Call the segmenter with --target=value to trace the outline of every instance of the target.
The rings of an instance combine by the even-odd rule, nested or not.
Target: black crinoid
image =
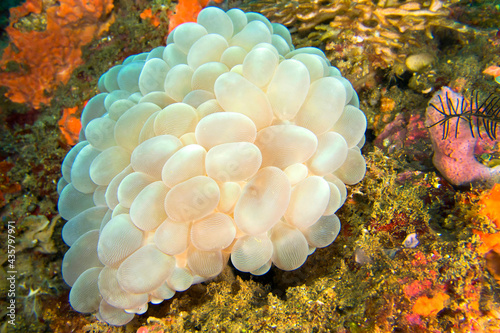
[[[440,124],[443,129],[443,140],[448,137],[451,121],[456,121],[455,132],[455,137],[458,137],[458,132],[460,120],[466,120],[473,138],[476,134],[482,139],[481,133],[482,129],[492,141],[497,139],[497,126],[500,122],[500,97],[491,94],[480,103],[478,91],[472,93],[468,101],[464,98],[458,98],[454,101],[446,92],[444,100],[440,95],[438,104],[430,103],[429,107],[432,107],[444,117],[428,127],[430,128]]]

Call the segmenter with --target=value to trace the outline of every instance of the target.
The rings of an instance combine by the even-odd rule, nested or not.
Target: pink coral
[[[474,138],[470,131],[468,123],[462,119],[457,122],[456,118],[448,122],[449,126],[447,137],[443,139],[443,129],[440,125],[432,126],[432,125],[442,120],[443,116],[439,111],[449,114],[455,113],[451,108],[468,110],[469,106],[467,100],[461,95],[455,92],[448,87],[443,87],[440,91],[433,96],[426,111],[426,125],[431,127],[429,129],[434,150],[433,162],[435,166],[444,177],[453,185],[464,185],[474,183],[483,183],[490,187],[496,183],[500,182],[500,167],[490,168],[478,162],[475,157],[474,154],[478,139],[476,134]],[[457,124],[459,129],[455,136]]]

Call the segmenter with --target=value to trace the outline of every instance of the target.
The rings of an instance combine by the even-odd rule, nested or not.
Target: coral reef
[[[358,49],[358,53],[367,53],[376,61],[373,65],[377,67],[387,67],[397,61],[403,62],[409,47],[416,48],[423,46],[420,32],[424,32],[428,39],[433,39],[432,32],[434,27],[446,28],[462,32],[470,31],[468,27],[449,18],[449,7],[453,0],[413,1],[379,1],[365,0],[353,2],[349,1],[312,1],[300,0],[296,2],[280,1],[276,2],[266,1],[252,2],[246,5],[251,10],[256,10],[261,12],[271,20],[289,26],[293,25],[298,27],[299,32],[309,32],[313,30],[320,32],[319,41],[326,43],[326,51],[339,51],[343,48],[351,48]]]
[[[307,31],[299,31],[300,20],[290,25],[293,43],[300,46],[315,45],[321,48],[360,93],[360,103],[368,118],[367,142],[363,149],[367,162],[367,175],[363,182],[349,189],[348,204],[337,212],[343,222],[341,233],[330,247],[316,250],[302,267],[292,272],[284,272],[273,268],[263,277],[249,277],[228,266],[216,279],[197,285],[150,309],[124,327],[117,328],[98,321],[93,315],[83,315],[73,311],[68,303],[69,291],[61,277],[61,260],[67,247],[61,240],[62,220],[56,219],[57,183],[62,159],[70,147],[61,137],[58,121],[64,108],[80,107],[96,93],[97,80],[110,66],[120,63],[128,56],[148,51],[163,44],[168,28],[167,15],[173,11],[175,2],[119,0],[114,2],[116,19],[105,35],[82,48],[83,64],[71,73],[67,84],[60,84],[51,94],[50,104],[36,110],[24,104],[14,104],[2,95],[8,90],[0,87],[0,168],[4,198],[0,212],[2,223],[0,229],[5,238],[7,221],[15,220],[24,241],[48,221],[56,224],[49,242],[55,246],[56,253],[42,253],[40,247],[27,247],[16,256],[19,264],[16,327],[9,327],[4,320],[1,329],[15,332],[142,332],[255,331],[292,332],[307,331],[352,333],[367,332],[496,332],[500,330],[500,255],[491,249],[499,245],[496,221],[482,213],[482,207],[498,207],[498,195],[474,186],[452,187],[436,170],[431,161],[432,145],[426,130],[421,127],[430,94],[445,85],[468,96],[473,91],[500,93],[500,86],[488,75],[482,73],[487,67],[500,65],[500,36],[481,28],[498,28],[498,7],[495,2],[463,0],[446,8],[450,13],[447,19],[468,24],[475,32],[470,34],[436,26],[432,29],[434,39],[429,39],[423,31],[405,32],[401,42],[412,36],[422,48],[410,47],[392,50],[399,55],[394,66],[386,70],[375,70],[370,66],[387,67],[386,62],[373,52],[368,41],[355,38],[354,30],[332,30],[326,21]],[[427,53],[435,56],[435,62],[418,72],[408,73],[399,64],[408,54]],[[500,154],[487,138],[477,141],[476,159],[487,166],[498,165]],[[23,29],[41,31],[45,30],[44,15],[30,14],[15,26]],[[141,19],[139,14],[148,8],[161,20],[157,28],[152,27],[152,18]],[[410,234],[416,234],[419,242],[415,248],[405,248],[403,242]],[[0,292],[5,296],[8,290],[2,278]],[[356,261],[355,254],[362,252],[365,260],[360,263]],[[327,6],[327,2],[320,1],[310,6]],[[428,305],[428,312],[423,313],[419,304]],[[0,308],[6,308],[5,298],[0,298]],[[374,141],[382,132],[387,137],[378,139]]]
[[[63,260],[63,278],[71,286],[70,301],[73,308],[82,313],[98,312],[98,318],[113,325],[124,325],[148,309],[148,303],[158,304],[191,286],[219,275],[229,259],[238,270],[262,276],[274,265],[284,270],[294,270],[303,264],[313,249],[327,246],[335,240],[341,224],[334,213],[343,205],[346,195],[345,184],[353,185],[361,180],[365,172],[365,162],[360,152],[366,127],[366,117],[360,109],[356,92],[334,67],[329,66],[323,53],[317,48],[294,49],[289,32],[284,26],[270,23],[264,16],[235,9],[226,12],[212,6],[200,12],[198,22],[179,25],[167,39],[167,45],[130,57],[104,74],[98,84],[101,93],[90,99],[82,113],[80,141],[67,155],[61,167],[63,177],[58,184],[60,214],[67,222],[63,229],[63,239],[70,247]]]
[[[111,13],[113,6],[112,0],[93,1],[69,0],[62,0],[57,4],[53,4],[39,0],[28,0],[23,5],[11,9],[11,18],[10,25],[6,28],[11,44],[4,50],[0,64],[0,84],[10,88],[5,95],[15,103],[26,103],[36,108],[51,101],[50,94],[58,83],[67,83],[73,70],[83,63],[81,47],[87,44],[93,39],[108,29],[113,20]],[[33,26],[26,18],[30,15],[41,16],[42,24]]]

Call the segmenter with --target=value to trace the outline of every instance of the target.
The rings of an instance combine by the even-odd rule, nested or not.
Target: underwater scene
[[[3,0],[0,5],[0,207],[1,227],[0,332],[126,332],[149,333],[184,332],[500,332],[500,0],[275,0]]]

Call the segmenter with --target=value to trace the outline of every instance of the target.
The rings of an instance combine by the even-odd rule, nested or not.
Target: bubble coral
[[[359,147],[363,145],[366,119],[353,86],[327,61],[323,52],[315,48],[294,49],[288,29],[279,24],[272,24],[262,15],[233,9],[226,12],[210,6],[199,13],[198,22],[180,25],[168,36],[167,46],[130,57],[104,74],[97,83],[102,93],[90,99],[83,112],[80,141],[67,155],[62,164],[62,178],[58,185],[60,215],[67,220],[62,232],[63,239],[70,247],[63,260],[62,271],[64,280],[71,286],[70,303],[76,311],[87,313],[97,311],[100,319],[114,325],[122,325],[147,309],[148,302],[156,304],[195,284],[217,276],[230,259],[236,269],[258,275],[266,273],[273,264],[282,270],[294,270],[302,265],[315,248],[328,246],[338,235],[340,223],[335,213],[346,199],[346,184],[355,184],[364,177],[366,166]]]

